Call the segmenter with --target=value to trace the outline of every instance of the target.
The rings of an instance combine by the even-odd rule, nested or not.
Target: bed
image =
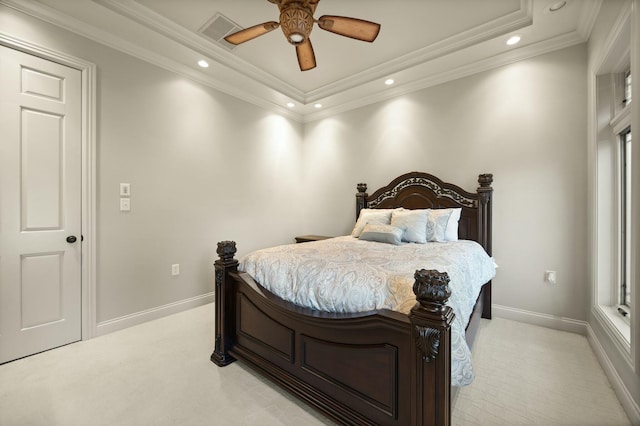
[[[217,244],[219,258],[214,262],[216,289],[215,347],[211,360],[220,367],[241,360],[340,424],[419,425],[449,425],[451,416],[452,373],[452,327],[455,317],[453,309],[448,305],[451,291],[448,273],[434,269],[418,269],[411,271],[414,281],[412,288],[416,301],[408,313],[385,309],[376,309],[363,312],[329,312],[300,306],[277,296],[259,283],[248,273],[239,271],[235,242],[223,241]],[[364,209],[430,209],[459,208],[458,235],[461,240],[474,240],[491,256],[492,174],[483,174],[478,177],[479,186],[474,194],[427,173],[411,172],[401,176],[369,195],[365,184],[357,184],[356,219]],[[463,333],[468,347],[472,345],[481,318],[491,318],[491,280],[481,287]]]

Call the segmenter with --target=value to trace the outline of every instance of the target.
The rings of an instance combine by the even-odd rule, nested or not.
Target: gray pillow
[[[400,210],[392,212],[391,225],[403,229],[403,235],[402,240],[408,242],[421,243],[423,244],[427,242],[427,234],[428,210]]]
[[[397,245],[401,244],[403,232],[403,229],[388,225],[371,223],[367,223],[364,227],[359,239],[363,240],[379,242]]]
[[[444,242],[445,240],[445,234],[449,218],[451,214],[450,212],[446,214],[440,214],[432,210],[428,212],[429,214],[426,231],[427,235],[427,241]]]
[[[360,213],[359,217],[354,227],[351,235],[356,238],[358,238],[362,232],[363,228],[369,223],[390,224],[392,212],[396,209],[362,209]]]

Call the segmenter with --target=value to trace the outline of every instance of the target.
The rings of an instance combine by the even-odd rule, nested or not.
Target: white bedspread
[[[376,242],[362,241],[350,236],[344,236],[321,241],[279,246],[256,251],[247,255],[240,260],[239,269],[250,274],[261,285],[280,297],[299,305],[329,312],[360,312],[379,309],[389,309],[407,314],[416,301],[412,288],[414,281],[413,275],[417,269],[435,269],[449,274],[452,294],[447,304],[454,310],[455,318],[452,327],[452,385],[459,386],[470,384],[473,379],[470,351],[465,340],[465,329],[482,285],[495,277],[495,264],[478,243],[466,240],[421,244],[405,244],[398,246]]]

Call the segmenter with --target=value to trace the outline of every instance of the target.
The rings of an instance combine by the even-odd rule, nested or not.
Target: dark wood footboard
[[[210,360],[223,367],[239,358],[331,418],[344,424],[415,425],[448,425],[450,421],[450,334],[454,313],[444,304],[450,295],[448,274],[424,270],[416,271],[414,289],[418,301],[409,316],[386,310],[355,314],[324,313],[296,306],[277,297],[261,287],[247,273],[239,273],[234,258],[235,242],[219,242],[219,260],[215,262],[216,274],[216,303],[215,348]]]

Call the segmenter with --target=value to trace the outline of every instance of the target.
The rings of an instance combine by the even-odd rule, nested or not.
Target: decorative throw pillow
[[[441,242],[445,242],[445,233],[448,221],[451,214],[450,212],[447,214],[438,213],[434,213],[434,210],[429,210],[428,219],[426,230],[427,237],[427,241]]]
[[[356,223],[352,232],[352,237],[358,238],[367,223],[378,224],[384,224],[388,225],[390,224],[392,212],[397,209],[362,209],[360,212],[359,217]]]
[[[389,225],[367,223],[364,228],[358,239],[362,240],[379,242],[397,245],[400,245],[402,240],[403,230],[399,228]]]
[[[458,241],[458,225],[461,214],[461,208],[446,208],[444,209],[429,209],[432,215],[438,216],[443,215],[448,217],[448,221],[446,227],[444,241]]]
[[[427,230],[428,212],[425,210],[401,210],[392,212],[391,222],[391,226],[397,227],[403,229],[403,233],[402,240],[408,242],[422,243],[423,244],[427,242]]]

